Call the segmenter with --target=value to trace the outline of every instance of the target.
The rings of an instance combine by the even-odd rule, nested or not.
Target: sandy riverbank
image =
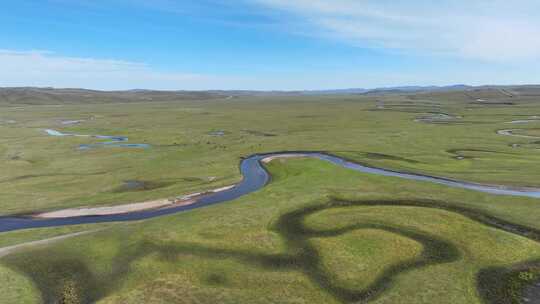
[[[234,185],[210,190],[210,191],[194,193],[178,197],[174,199],[163,199],[144,202],[112,206],[85,208],[73,208],[41,213],[33,215],[32,217],[44,219],[77,217],[86,216],[99,216],[108,215],[123,214],[140,211],[190,205],[196,203],[198,197],[211,193],[216,193],[234,188]]]
[[[282,154],[269,156],[261,160],[264,163],[268,163],[276,159],[291,158],[297,158],[308,157],[308,155],[306,154],[296,154],[290,153],[292,154]]]

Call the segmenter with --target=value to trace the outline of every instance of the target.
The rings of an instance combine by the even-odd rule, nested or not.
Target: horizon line
[[[369,87],[351,87],[343,88],[321,89],[196,89],[192,90],[188,89],[147,89],[143,88],[121,89],[110,90],[104,89],[96,89],[81,87],[66,87],[44,86],[0,86],[0,89],[27,89],[72,90],[81,90],[101,92],[128,92],[143,91],[166,92],[218,92],[222,91],[227,92],[232,92],[236,91],[241,92],[320,92],[343,91],[351,91],[355,90],[362,91],[387,90],[410,89],[440,89],[463,88],[478,88],[501,87],[517,87],[540,86],[540,84],[531,83],[527,84],[485,84],[477,85],[461,84],[439,85],[403,85],[391,86]]]

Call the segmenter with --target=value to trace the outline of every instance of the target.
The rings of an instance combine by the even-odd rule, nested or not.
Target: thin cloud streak
[[[503,63],[513,63],[540,59],[540,2],[527,0],[509,3],[501,1],[439,1],[435,2],[419,0],[398,3],[394,1],[320,0],[253,0],[269,8],[286,11],[303,18],[305,22],[315,28],[321,36],[339,39],[361,47],[401,50],[423,54],[451,56],[462,58]]]
[[[162,72],[154,70],[143,63],[118,60],[68,57],[58,56],[51,52],[43,51],[22,51],[0,50],[0,86],[43,86],[66,87],[79,87],[114,90],[119,89],[148,88],[173,90],[181,88],[190,89],[202,89],[213,77],[187,73]]]

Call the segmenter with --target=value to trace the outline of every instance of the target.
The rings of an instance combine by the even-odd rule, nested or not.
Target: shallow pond
[[[129,140],[128,137],[120,136],[98,135],[86,135],[70,133],[63,133],[63,132],[51,129],[46,129],[45,131],[49,136],[66,137],[72,136],[75,137],[86,137],[98,139],[111,140],[106,142],[100,142],[89,144],[83,144],[79,145],[79,150],[87,150],[95,148],[104,147],[134,148],[149,148],[152,146],[148,144],[130,143],[124,143]]]

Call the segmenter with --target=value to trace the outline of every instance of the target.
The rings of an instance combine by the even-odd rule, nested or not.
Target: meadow
[[[538,279],[540,271],[540,200],[531,198],[499,196],[431,184],[355,172],[313,159],[277,159],[266,165],[273,179],[264,189],[227,203],[139,222],[75,226],[17,231],[0,234],[0,243],[3,247],[79,231],[98,231],[48,244],[28,247],[0,258],[0,303],[416,303],[521,303],[523,288]],[[11,215],[86,206],[108,206],[166,198],[234,184],[241,179],[237,166],[242,156],[273,151],[326,151],[367,165],[482,183],[524,187],[540,187],[540,153],[534,139],[497,135],[500,129],[519,129],[516,134],[537,135],[540,122],[512,124],[508,122],[540,116],[540,103],[535,96],[511,96],[494,90],[374,96],[244,96],[235,98],[127,103],[83,103],[52,105],[2,105],[0,115],[0,215]],[[130,143],[148,144],[148,148],[109,147],[105,145],[83,150],[78,146],[104,141],[98,138],[49,136],[46,128],[76,134],[126,136]]]

